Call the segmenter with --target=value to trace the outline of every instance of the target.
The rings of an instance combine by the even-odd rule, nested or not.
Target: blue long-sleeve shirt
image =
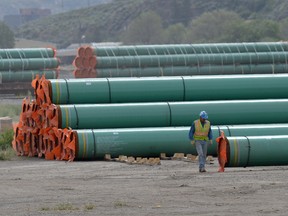
[[[195,127],[195,123],[193,122],[190,129],[189,134],[189,138],[190,140],[194,140]],[[211,125],[209,129],[208,136],[209,140],[212,140],[213,138],[212,130],[211,129]],[[203,127],[205,123],[202,123],[201,121],[201,123]]]

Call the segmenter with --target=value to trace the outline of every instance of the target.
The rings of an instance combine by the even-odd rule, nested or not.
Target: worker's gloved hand
[[[213,142],[212,140],[209,140],[209,146],[211,146]]]
[[[195,143],[195,140],[191,140],[191,143],[194,147]]]

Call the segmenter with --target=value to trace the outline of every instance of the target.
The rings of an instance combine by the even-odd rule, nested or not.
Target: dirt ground
[[[218,163],[215,159],[213,163],[207,165],[207,173],[198,173],[198,162],[190,162],[170,160],[161,160],[161,165],[131,165],[119,162],[99,161],[72,162],[56,161],[50,161],[40,158],[17,157],[14,161],[0,161],[0,215],[69,215],[73,216],[86,215],[136,215],[140,216],[153,215],[214,215],[287,215],[288,205],[288,186],[287,182],[288,176],[288,166],[270,167],[226,168],[225,173],[218,173]]]

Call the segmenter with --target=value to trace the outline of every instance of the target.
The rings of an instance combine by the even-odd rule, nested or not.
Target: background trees
[[[5,25],[1,20],[0,23],[0,33],[1,31],[0,38],[0,48],[13,48],[14,46],[15,41],[14,38],[14,34],[7,25]]]

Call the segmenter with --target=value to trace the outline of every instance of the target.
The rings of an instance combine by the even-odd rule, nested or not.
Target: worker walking
[[[198,152],[199,168],[199,172],[206,172],[205,166],[208,146],[212,145],[212,141],[213,137],[210,123],[208,120],[208,115],[205,111],[201,111],[199,119],[198,119],[193,122],[189,132],[189,138],[191,141],[191,145],[196,146],[197,154]]]

